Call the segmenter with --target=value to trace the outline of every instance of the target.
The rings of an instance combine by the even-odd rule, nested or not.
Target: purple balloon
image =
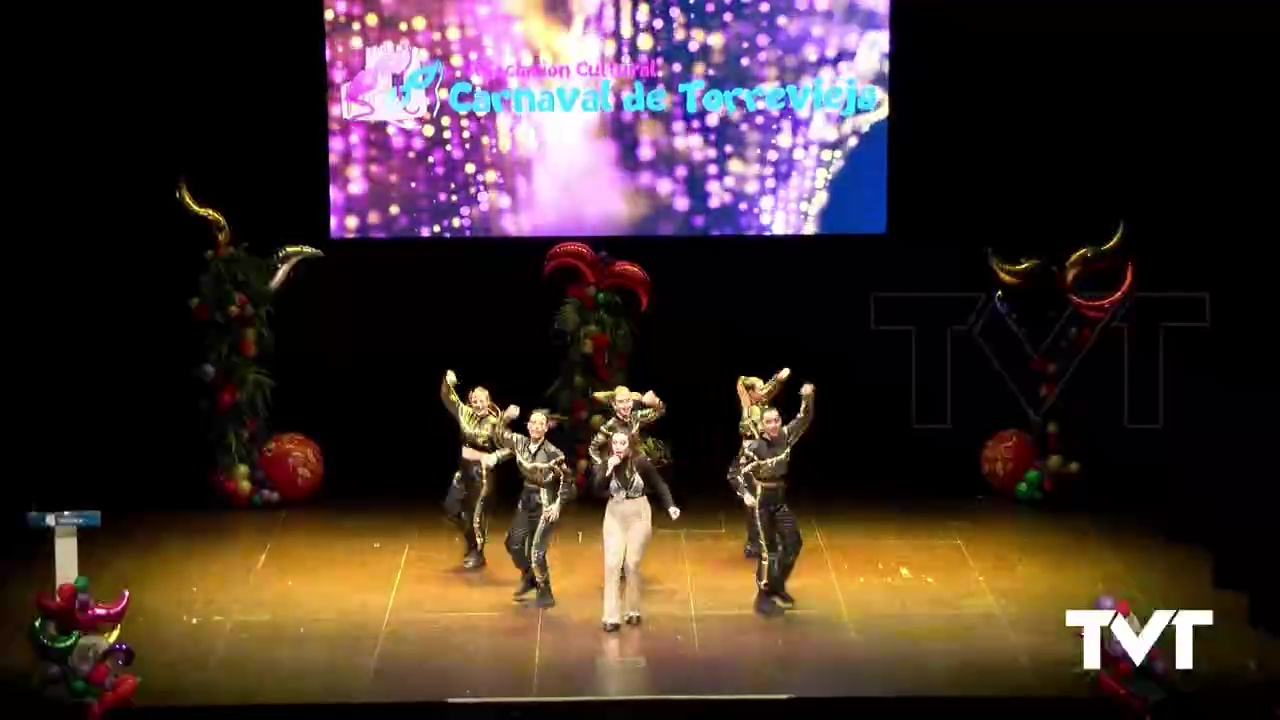
[[[117,642],[104,651],[99,660],[104,662],[110,658],[114,658],[117,664],[124,666],[131,666],[135,659],[135,652],[131,647],[124,643]]]
[[[1107,595],[1101,595],[1095,602],[1095,609],[1104,610],[1114,610],[1116,606],[1116,601],[1114,597]]]

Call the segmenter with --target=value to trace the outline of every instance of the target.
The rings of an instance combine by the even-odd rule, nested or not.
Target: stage
[[[1153,608],[1214,609],[1216,625],[1196,631],[1196,671],[1182,674],[1191,685],[1244,686],[1277,672],[1277,643],[1248,628],[1244,597],[1212,588],[1208,554],[1140,532],[1115,530],[1101,522],[982,502],[946,509],[797,507],[806,542],[789,588],[799,605],[783,618],[765,620],[752,614],[752,562],[743,558],[743,516],[727,500],[721,508],[691,509],[676,523],[655,513],[655,535],[644,562],[644,625],[608,635],[600,630],[602,571],[599,505],[579,503],[566,512],[549,554],[557,607],[543,612],[510,600],[517,578],[501,543],[510,509],[501,506],[491,522],[487,569],[471,573],[459,569],[463,546],[433,507],[322,508],[104,517],[104,529],[81,532],[80,569],[102,596],[128,586],[135,598],[121,637],[137,650],[141,705],[164,705],[671,696],[867,696],[1086,695],[1090,685],[1079,675],[1080,640],[1064,626],[1064,609],[1087,607],[1100,591],[1130,599],[1144,616]],[[52,538],[46,538],[42,552],[6,572],[7,677],[30,673],[24,635],[36,587],[53,583]],[[1160,644],[1171,653],[1171,629]]]

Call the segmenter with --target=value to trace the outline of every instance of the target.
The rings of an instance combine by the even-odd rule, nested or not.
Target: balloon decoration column
[[[1170,695],[1173,688],[1173,680],[1167,664],[1158,647],[1151,647],[1142,665],[1135,665],[1128,656],[1128,652],[1110,629],[1104,629],[1100,655],[1101,667],[1092,673],[1094,681],[1102,692],[1130,708],[1140,717],[1148,717],[1155,706]],[[1109,595],[1101,595],[1094,601],[1094,609],[1113,611],[1128,625],[1135,636],[1142,635],[1143,626],[1126,600]]]
[[[138,678],[126,671],[136,658],[131,647],[118,640],[131,597],[126,589],[112,602],[96,602],[89,592],[89,580],[81,575],[72,582],[60,584],[53,595],[42,593],[36,597],[37,615],[30,626],[30,638],[40,661],[40,682],[44,691],[55,698],[85,703],[89,720],[97,720],[105,712],[129,704],[139,684]]]
[[[189,211],[213,224],[217,244],[204,254],[210,265],[199,283],[199,294],[189,301],[194,318],[205,332],[205,359],[196,372],[209,392],[210,436],[216,456],[210,479],[235,505],[268,505],[284,500],[302,500],[316,491],[323,475],[323,462],[318,445],[295,432],[269,438],[266,427],[273,379],[258,363],[271,347],[270,320],[272,299],[301,260],[323,256],[318,250],[304,246],[286,246],[268,259],[249,254],[243,245],[232,242],[229,225],[220,213],[196,203],[184,184],[179,187],[178,198]]]
[[[565,346],[565,356],[558,379],[547,393],[561,419],[567,419],[567,430],[574,439],[576,479],[579,486],[584,483],[588,467],[587,444],[611,411],[606,407],[591,405],[592,393],[605,391],[626,383],[628,364],[635,338],[633,317],[647,310],[651,292],[651,279],[638,263],[612,258],[578,242],[566,242],[554,246],[545,256],[543,278],[565,281],[565,295],[555,316],[555,333]],[[646,438],[645,453],[659,465],[669,462],[669,452],[659,441]]]
[[[1101,247],[1088,246],[1073,253],[1060,268],[1038,258],[1010,264],[991,254],[988,261],[1000,285],[991,301],[992,319],[1007,323],[1031,357],[1030,372],[1038,387],[1032,395],[1038,396],[1038,409],[1023,401],[1031,426],[1028,431],[1007,428],[986,441],[981,456],[982,473],[996,491],[1027,501],[1041,501],[1060,483],[1080,473],[1080,463],[1068,460],[1061,452],[1061,425],[1047,416],[1060,410],[1060,401],[1066,381],[1103,331],[1122,313],[1133,286],[1133,264],[1118,252],[1124,228],[1122,224],[1110,241]],[[1039,282],[1054,282],[1059,290],[1055,297],[1065,296],[1066,310],[1048,341],[1036,351],[1019,322],[1020,305],[1006,295]],[[1115,279],[1113,289],[1096,297],[1084,295],[1081,281],[1109,274]],[[1019,385],[999,362],[994,363],[1011,386]],[[992,352],[979,335],[979,342],[988,353]]]

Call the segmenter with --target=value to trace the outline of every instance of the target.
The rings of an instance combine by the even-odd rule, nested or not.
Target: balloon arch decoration
[[[1068,314],[1062,321],[1074,323],[1054,343],[1032,354],[1031,367],[1038,379],[1042,413],[1033,415],[1030,429],[1003,429],[986,442],[981,453],[981,472],[996,491],[1027,501],[1041,501],[1058,486],[1080,473],[1081,463],[1066,458],[1061,449],[1061,423],[1045,416],[1056,410],[1067,377],[1097,339],[1101,331],[1113,324],[1126,308],[1134,282],[1134,263],[1122,253],[1121,240],[1125,229],[1122,223],[1108,243],[1101,246],[1087,246],[1074,252],[1059,268],[1040,258],[1011,263],[988,251],[988,261],[998,285],[990,302],[995,311],[1018,333],[1026,347],[1032,348],[1017,320],[1017,305],[1008,295],[1023,287],[1049,282],[1055,283],[1067,303]],[[1090,293],[1083,289],[1087,281],[1095,285],[1099,278],[1111,278],[1114,284],[1106,292]]]

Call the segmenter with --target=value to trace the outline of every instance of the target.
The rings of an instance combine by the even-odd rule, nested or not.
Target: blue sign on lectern
[[[38,512],[27,513],[28,525],[34,529],[50,529],[58,527],[87,528],[101,528],[101,511],[95,511],[81,510],[44,513]]]

